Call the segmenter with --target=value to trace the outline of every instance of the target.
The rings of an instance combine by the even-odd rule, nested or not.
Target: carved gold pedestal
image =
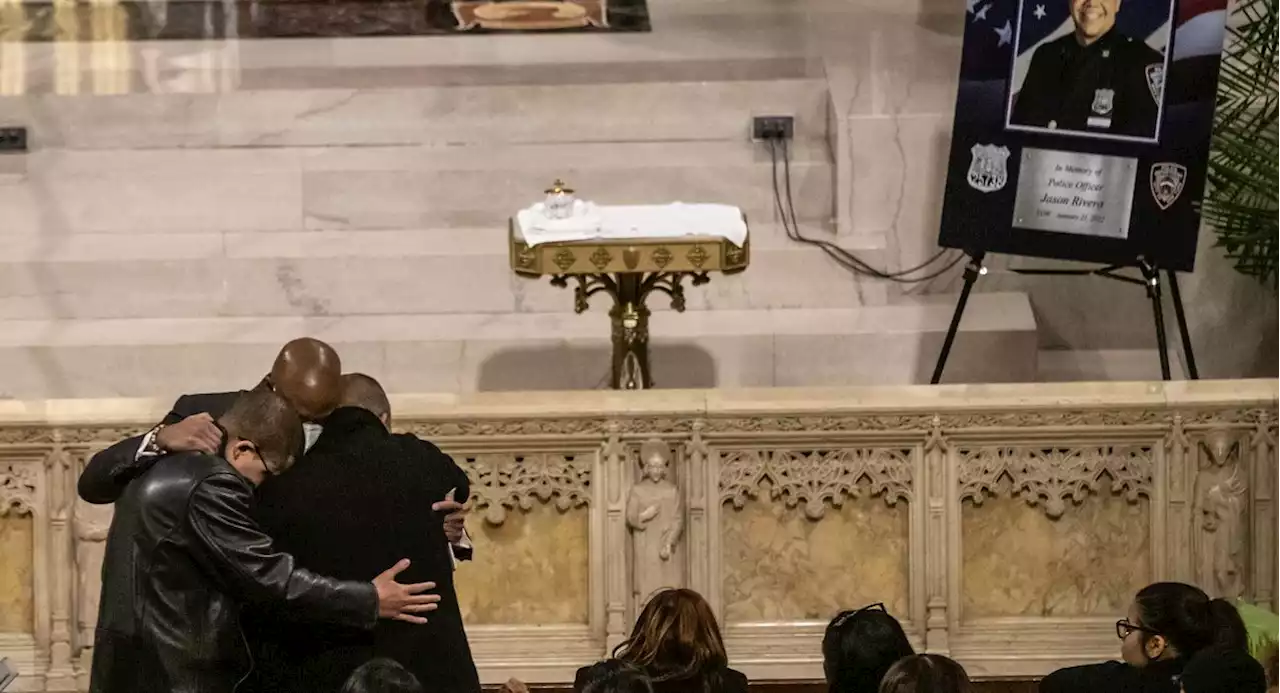
[[[548,243],[529,248],[512,222],[510,233],[510,258],[512,269],[521,276],[532,277],[550,276],[553,285],[567,288],[570,278],[574,280],[574,310],[580,314],[588,309],[590,296],[604,291],[614,298],[610,314],[612,325],[612,359],[611,386],[615,389],[647,389],[653,386],[650,368],[648,346],[649,339],[647,298],[654,290],[669,295],[672,309],[683,312],[685,308],[683,280],[689,276],[694,287],[710,282],[710,272],[735,273],[744,270],[749,263],[749,240],[739,247],[721,238],[692,236],[668,239],[617,239]]]

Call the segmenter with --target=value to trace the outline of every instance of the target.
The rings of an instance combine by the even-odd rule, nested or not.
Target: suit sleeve
[[[146,434],[120,441],[92,456],[79,478],[77,488],[79,496],[87,502],[94,504],[113,504],[124,491],[129,481],[155,461],[139,459],[138,453]],[[170,425],[182,420],[186,395],[176,400],[172,410],[161,420],[161,425]]]
[[[302,612],[313,618],[366,629],[374,627],[378,614],[376,590],[371,582],[341,581],[318,575],[298,566],[293,556],[276,550],[271,540],[251,517],[249,504],[251,496],[243,487],[243,482],[226,474],[219,474],[206,479],[193,491],[188,508],[188,521],[197,540],[196,545],[205,563],[226,585],[229,593],[246,601],[282,606]]]

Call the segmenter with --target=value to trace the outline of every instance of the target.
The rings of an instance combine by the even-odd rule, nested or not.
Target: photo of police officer
[[[1019,129],[1034,128],[1068,133],[1130,138],[1153,139],[1157,136],[1166,56],[1142,39],[1127,35],[1117,28],[1117,17],[1131,2],[1136,10],[1150,15],[1158,1],[1163,20],[1151,37],[1166,46],[1173,4],[1158,0],[1023,0],[1020,16],[1024,25],[1046,17],[1049,3],[1066,3],[1070,21],[1065,35],[1044,42],[1032,49],[1027,40],[1034,40],[1035,33],[1020,24],[1018,53],[1030,52],[1030,62],[1019,90],[1011,96],[1008,125]],[[1015,89],[1018,68],[1015,60]]]

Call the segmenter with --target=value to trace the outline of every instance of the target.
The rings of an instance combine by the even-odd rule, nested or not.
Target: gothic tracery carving
[[[1110,492],[1123,495],[1130,502],[1136,502],[1140,496],[1151,496],[1153,454],[1148,446],[1104,446],[1070,448],[1056,447],[1004,447],[992,446],[960,449],[960,501],[969,500],[975,505],[981,505],[986,496],[996,496],[999,492],[1001,478],[1008,478],[1011,483],[1011,494],[1024,499],[1029,505],[1042,507],[1047,516],[1056,519],[1065,512],[1067,499],[1078,505],[1089,495],[1100,492],[1104,475],[1111,479]]]
[[[743,450],[722,452],[720,483],[721,502],[730,502],[740,510],[748,499],[757,498],[763,482],[769,482],[771,499],[783,499],[787,507],[793,508],[803,503],[806,516],[815,520],[824,516],[827,504],[839,508],[847,497],[855,499],[866,493],[883,498],[890,507],[901,501],[910,502],[912,494],[912,450],[905,448],[863,448],[807,451],[781,450]]]
[[[12,512],[17,515],[27,515],[35,512],[34,502],[38,480],[35,469],[30,465],[19,463],[12,463],[6,464],[0,463],[0,516],[4,516]]]
[[[527,455],[505,454],[483,454],[465,458],[462,465],[472,480],[472,497],[475,509],[483,514],[487,522],[498,526],[506,520],[508,510],[520,509],[527,512],[532,509],[535,499],[543,503],[553,503],[561,512],[584,506],[589,502],[591,478],[591,459],[563,453],[538,453]]]

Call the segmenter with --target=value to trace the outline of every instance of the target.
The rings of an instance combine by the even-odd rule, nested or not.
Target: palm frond
[[[1233,11],[1221,64],[1215,122],[1207,176],[1208,188],[1200,211],[1217,236],[1215,247],[1221,248],[1239,272],[1251,276],[1276,291],[1280,228],[1280,180],[1277,115],[1280,98],[1277,93],[1278,73],[1277,30],[1280,25],[1276,0],[1239,0]]]

